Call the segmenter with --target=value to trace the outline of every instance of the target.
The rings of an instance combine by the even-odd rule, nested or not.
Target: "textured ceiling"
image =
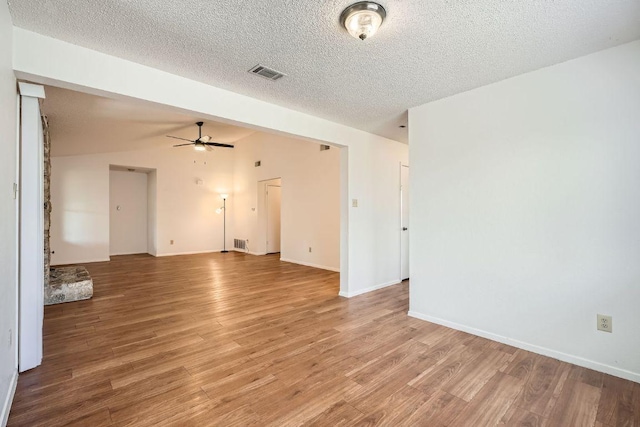
[[[640,38],[640,0],[379,0],[388,11],[387,19],[375,37],[362,42],[351,37],[339,26],[338,17],[351,0],[185,0],[177,1],[155,0],[10,0],[10,9],[16,26],[167,71],[179,75],[325,118],[397,140],[406,141],[406,131],[398,128],[406,119],[407,108]],[[284,73],[288,76],[274,83],[245,72],[259,62]]]
[[[114,152],[169,147],[183,142],[168,138],[167,134],[190,139],[197,139],[198,131],[195,124],[200,118],[187,116],[141,104],[105,98],[54,87],[45,87],[46,98],[43,102],[43,111],[48,117],[52,142],[52,156],[62,156]],[[215,142],[232,143],[253,133],[252,130],[205,120],[203,127],[203,135],[210,135]],[[189,146],[178,149],[189,150]]]

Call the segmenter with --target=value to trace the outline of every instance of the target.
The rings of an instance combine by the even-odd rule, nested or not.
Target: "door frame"
[[[398,225],[399,233],[399,281],[407,280],[410,276],[406,278],[403,277],[403,243],[402,239],[403,233],[403,199],[402,176],[403,168],[407,168],[408,171],[410,171],[409,165],[399,161],[399,176],[398,174],[399,182],[399,227]],[[410,256],[408,256],[407,262],[411,261],[410,260]],[[408,234],[410,234],[410,230],[407,230]],[[410,270],[410,264],[409,267]]]
[[[267,179],[259,180],[257,183],[257,205],[258,209],[257,222],[257,231],[255,234],[256,238],[255,255],[267,255],[267,223],[266,187],[271,183],[274,185],[279,185],[283,188],[283,181],[281,177],[274,177]],[[282,227],[281,229],[281,237],[282,235]]]
[[[282,185],[270,184],[267,182],[265,185],[265,219],[266,217],[265,226],[265,240],[266,244],[265,251],[268,254],[281,253],[282,237],[281,239],[282,233],[281,229],[282,223],[281,219],[282,217],[281,211],[282,207],[282,195],[280,195],[280,237],[279,250],[276,252],[269,252],[269,247],[269,196],[268,192],[270,187],[277,187],[282,189]]]

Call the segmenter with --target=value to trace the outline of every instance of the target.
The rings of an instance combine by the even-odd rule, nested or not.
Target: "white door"
[[[409,278],[409,167],[402,164],[400,168],[401,180],[401,279],[404,280]]]
[[[280,253],[281,217],[281,186],[267,185],[266,197],[267,213],[267,253]]]
[[[110,223],[109,233],[110,237],[110,255],[140,254],[148,252],[148,241],[147,237],[148,229],[147,202],[148,190],[147,173],[116,170],[110,170],[110,213],[109,217]]]

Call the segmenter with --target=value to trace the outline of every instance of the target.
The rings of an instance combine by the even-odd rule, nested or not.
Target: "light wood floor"
[[[236,253],[157,258],[146,256],[118,256],[111,262],[86,265],[95,282],[94,300],[47,307],[45,311],[45,356],[42,366],[21,375],[9,420],[9,426],[195,425],[246,426],[342,425],[485,426],[497,424],[536,426],[640,426],[640,385],[408,317],[408,283],[349,299],[337,297],[339,274],[278,261],[277,255],[258,257]]]

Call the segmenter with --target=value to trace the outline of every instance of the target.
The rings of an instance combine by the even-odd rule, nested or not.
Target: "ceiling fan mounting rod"
[[[199,136],[197,141],[201,141],[200,140],[202,136],[202,127],[204,123],[205,122],[200,121],[198,122],[196,122],[196,124],[199,128]]]

